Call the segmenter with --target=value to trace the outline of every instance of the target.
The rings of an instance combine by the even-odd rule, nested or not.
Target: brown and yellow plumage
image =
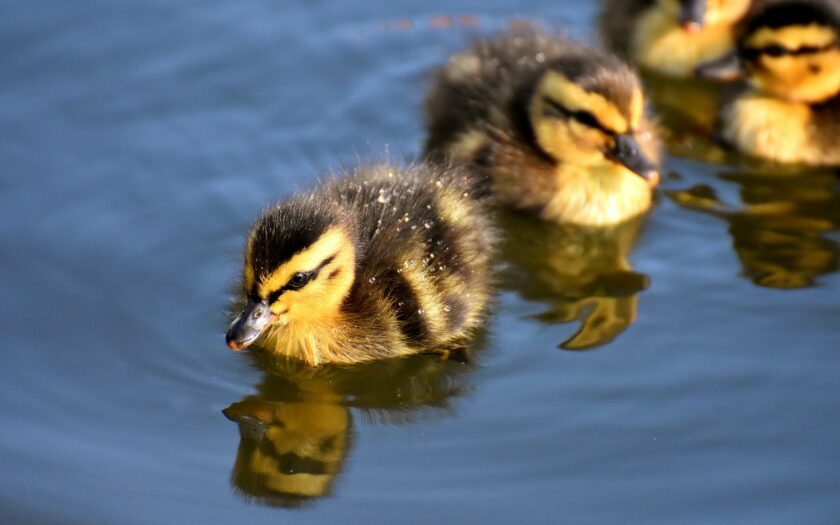
[[[592,225],[614,224],[645,212],[651,205],[652,187],[657,184],[656,143],[653,128],[644,116],[644,98],[636,75],[616,58],[526,25],[494,38],[478,41],[472,49],[455,55],[437,75],[426,101],[427,138],[425,146],[426,156],[435,161],[455,160],[467,163],[478,179],[488,182],[498,202],[552,221]]]
[[[840,127],[840,12],[837,1],[796,0],[775,3],[751,16],[735,50],[698,68],[699,75],[715,78],[745,77],[751,86],[734,97],[722,110],[722,137],[742,152],[779,162],[835,166],[840,164],[840,148],[837,138]]]
[[[242,291],[243,311],[232,324],[226,339],[233,350],[257,342],[261,348],[311,364],[360,362],[427,351],[442,351],[464,340],[479,325],[490,295],[491,268],[497,233],[471,176],[454,169],[421,167],[400,168],[384,165],[358,168],[352,173],[334,178],[304,194],[284,200],[258,218],[247,236]]]

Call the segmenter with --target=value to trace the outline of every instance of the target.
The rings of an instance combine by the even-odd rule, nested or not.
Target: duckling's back
[[[508,128],[527,127],[523,122],[511,122],[508,112],[515,98],[524,94],[518,92],[518,87],[529,84],[528,80],[539,73],[544,63],[577,52],[579,48],[569,41],[546,33],[531,25],[526,25],[514,29],[499,37],[478,41],[473,48],[453,56],[447,65],[439,71],[425,102],[427,128],[428,132],[425,150],[427,155],[436,159],[460,136],[475,128],[486,129],[496,128],[508,133]]]
[[[380,310],[376,317],[391,317],[400,331],[394,336],[409,349],[434,349],[463,338],[478,325],[489,299],[492,261],[497,242],[497,234],[485,203],[473,179],[461,172],[451,169],[424,167],[398,168],[380,166],[358,170],[355,176],[334,180],[330,186],[331,192],[353,215],[362,256],[358,262],[358,276],[344,307],[347,311]]]

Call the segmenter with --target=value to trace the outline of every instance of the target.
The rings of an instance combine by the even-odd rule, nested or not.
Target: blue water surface
[[[395,1],[391,2],[150,0],[145,2],[32,0],[5,4],[0,22],[0,221],[3,357],[0,369],[0,523],[449,523],[837,523],[840,516],[840,281],[837,270],[837,179],[831,174],[778,183],[815,189],[804,201],[804,233],[756,220],[761,234],[744,233],[743,221],[688,209],[663,193],[626,263],[650,281],[620,305],[633,314],[616,335],[590,351],[561,350],[591,306],[560,323],[542,316],[553,299],[524,293],[526,275],[508,280],[479,349],[470,364],[413,361],[404,367],[319,382],[298,371],[285,383],[224,347],[225,309],[240,261],[244,231],[263,206],[315,182],[321,173],[359,162],[416,156],[423,138],[422,99],[432,69],[475,37],[502,29],[515,18],[535,18],[583,39],[592,33],[596,5],[569,1],[510,2]],[[240,428],[221,411],[248,398],[272,403],[279,415],[295,407],[304,427],[323,416],[344,445],[323,491],[300,502],[251,495],[231,478],[240,445]],[[713,188],[716,199],[738,206],[765,184],[718,165],[669,157],[665,188]],[[822,262],[792,289],[777,284],[747,256],[768,249],[766,237],[784,236],[782,260],[802,246]],[[430,380],[422,382],[414,369],[426,367]]]

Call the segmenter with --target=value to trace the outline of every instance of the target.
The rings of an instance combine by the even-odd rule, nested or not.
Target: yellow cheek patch
[[[628,123],[616,106],[600,94],[588,92],[564,76],[552,71],[545,75],[538,88],[538,93],[556,101],[570,111],[586,111],[592,114],[604,127],[617,133],[626,133],[628,129]]]
[[[837,38],[835,31],[831,28],[816,24],[792,26],[775,29],[764,27],[755,32],[746,40],[747,48],[760,49],[773,45],[780,45],[791,50],[795,50],[804,47],[822,48],[833,44]]]
[[[309,271],[315,269],[326,259],[342,251],[352,253],[352,246],[343,230],[337,226],[328,230],[314,243],[309,247],[293,256],[289,261],[274,270],[259,283],[258,292],[261,297],[265,297],[285,286],[294,273]]]

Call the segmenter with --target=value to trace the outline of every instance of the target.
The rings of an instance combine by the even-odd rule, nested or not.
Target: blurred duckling
[[[247,236],[241,292],[242,311],[232,323],[225,338],[233,351],[252,345],[314,365],[325,363],[355,363],[421,352],[445,352],[458,346],[479,326],[489,299],[492,261],[497,235],[483,201],[479,199],[471,177],[452,169],[421,167],[399,168],[383,166],[357,168],[354,173],[328,181],[306,193],[282,201],[259,216]]]
[[[652,127],[644,115],[644,98],[637,76],[624,64],[612,56],[579,45],[526,24],[495,38],[478,41],[472,49],[455,55],[437,75],[426,101],[427,138],[424,151],[431,161],[454,160],[468,163],[481,181],[490,184],[497,202],[550,221],[588,225],[611,225],[646,212],[651,207],[652,191],[659,178],[655,159],[657,147]]]
[[[674,77],[691,77],[697,65],[729,51],[734,47],[738,27],[755,2],[751,0],[606,0],[599,16],[599,24],[602,38],[610,49],[648,71]]]
[[[723,139],[744,153],[778,162],[831,166],[840,165],[840,142],[836,139],[840,134],[840,18],[836,6],[827,2],[791,1],[772,4],[749,19],[746,28],[732,52],[698,67],[697,74],[704,78],[729,79],[745,77],[751,86],[726,105],[721,114]]]

